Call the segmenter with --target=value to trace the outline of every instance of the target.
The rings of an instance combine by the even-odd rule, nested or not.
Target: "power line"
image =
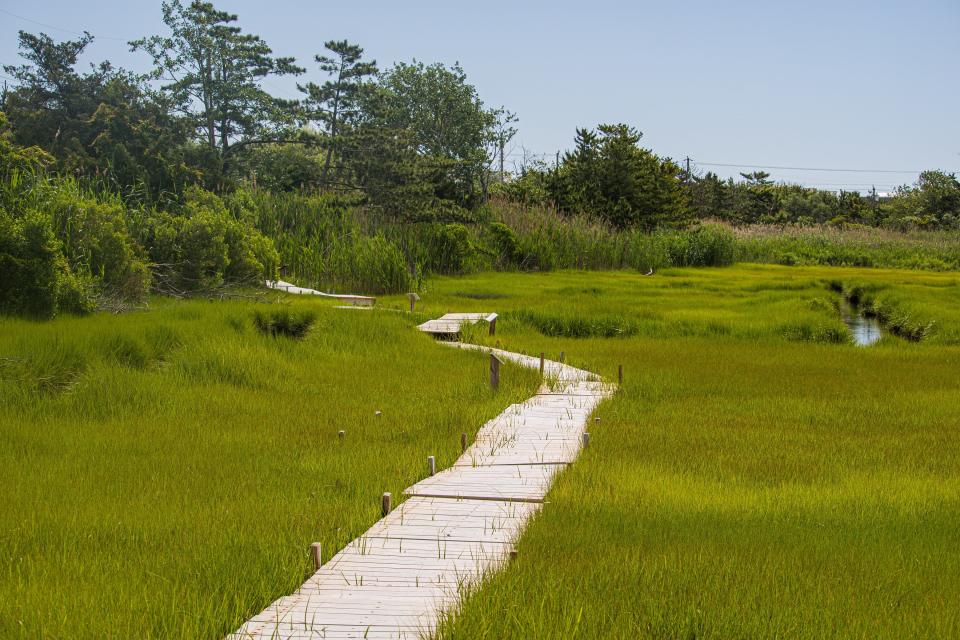
[[[725,163],[718,163],[695,161],[696,165],[738,168],[763,169],[790,170],[809,171],[840,172],[877,173],[914,174],[920,173],[924,170],[900,170],[876,169],[825,168],[798,167],[767,165],[756,165]]]
[[[0,12],[4,13],[15,18],[34,24],[44,27],[80,36],[85,35],[90,32],[78,32],[42,22],[38,21],[16,14],[5,9],[0,8]],[[109,36],[102,36],[93,34],[89,34],[99,39],[121,41],[126,42],[127,38],[121,38]]]

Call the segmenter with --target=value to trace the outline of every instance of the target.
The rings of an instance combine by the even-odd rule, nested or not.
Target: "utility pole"
[[[500,166],[500,182],[503,183],[505,182],[504,164],[504,149],[505,143],[503,134],[502,136],[501,134],[499,142]]]
[[[685,182],[689,183],[691,174],[690,173],[690,166],[691,160],[689,156],[688,155],[685,159],[686,168],[685,181]]]
[[[558,170],[559,166],[559,162],[560,152],[558,151],[556,152],[555,163],[555,170]]]
[[[872,185],[871,191],[871,195],[874,223],[876,223],[877,217],[878,202],[877,198],[877,194],[875,185]]]

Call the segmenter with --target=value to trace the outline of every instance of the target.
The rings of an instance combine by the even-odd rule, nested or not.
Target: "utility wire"
[[[918,174],[924,170],[900,170],[876,169],[825,168],[799,167],[764,165],[755,165],[694,161],[696,165],[723,167],[761,169],[790,170],[809,171],[840,172],[879,173],[912,174]]]
[[[47,28],[56,30],[75,35],[82,36],[90,32],[79,32],[38,21],[16,14],[5,9],[0,8],[0,12],[21,20]],[[105,36],[90,34],[99,39],[119,41],[126,42],[128,39],[109,36]]]

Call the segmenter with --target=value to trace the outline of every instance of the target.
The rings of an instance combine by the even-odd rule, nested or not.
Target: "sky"
[[[519,132],[509,149],[508,166],[523,161],[524,151],[552,161],[556,152],[570,148],[576,128],[624,121],[643,132],[642,144],[656,153],[726,177],[765,166],[775,179],[831,189],[890,191],[895,185],[914,182],[919,170],[936,168],[960,173],[960,0],[883,1],[615,2],[610,0],[534,2],[489,0],[467,3],[454,0],[352,1],[215,0],[216,7],[238,14],[240,27],[262,36],[278,55],[292,55],[309,71],[298,80],[323,80],[312,59],[329,39],[358,42],[383,69],[395,61],[460,62],[487,106],[503,106],[519,116]],[[140,72],[149,69],[149,58],[128,48],[125,41],[164,31],[159,1],[0,0],[0,64],[18,64],[17,31],[44,32],[57,39],[69,39],[85,29],[96,37],[84,62],[105,60]],[[298,97],[295,78],[271,78],[265,88],[281,97]]]

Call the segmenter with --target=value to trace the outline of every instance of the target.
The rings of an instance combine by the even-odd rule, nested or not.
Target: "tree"
[[[312,82],[298,88],[307,95],[306,103],[309,119],[321,122],[327,135],[325,159],[321,175],[321,183],[326,187],[334,149],[343,125],[356,119],[359,115],[359,95],[363,87],[363,79],[377,74],[376,61],[362,61],[363,48],[342,39],[341,41],[327,41],[324,45],[334,56],[316,55],[315,59],[320,69],[332,77],[321,85]]]
[[[916,183],[912,186],[903,186],[898,188],[895,196],[888,206],[890,220],[895,226],[906,227],[911,226],[953,228],[960,226],[960,183],[955,174],[934,170],[929,170],[921,173]]]
[[[168,81],[163,89],[170,97],[173,105],[188,118],[201,140],[223,160],[235,149],[249,144],[276,141],[285,127],[292,122],[292,103],[274,98],[260,87],[260,82],[268,76],[303,73],[303,69],[295,65],[293,57],[273,57],[271,48],[259,36],[244,33],[235,25],[237,15],[217,10],[211,3],[195,0],[185,7],[179,0],[169,0],[162,3],[163,20],[171,32],[167,36],[155,35],[130,42],[131,50],[143,50],[152,57],[155,67],[153,77]]]
[[[465,73],[458,63],[449,68],[441,64],[426,65],[415,60],[412,64],[399,63],[380,76],[383,103],[377,123],[385,129],[407,132],[409,141],[418,154],[430,160],[434,167],[431,181],[437,197],[451,201],[461,207],[471,208],[482,199],[484,174],[489,166],[490,141],[495,139],[499,110],[486,109],[473,86],[467,82]]]
[[[680,168],[668,159],[661,159],[650,151],[639,146],[641,132],[625,124],[599,125],[598,130],[577,129],[574,151],[566,154],[549,187],[557,206],[567,211],[588,213],[602,218],[618,228],[640,227],[646,229],[687,224],[688,215],[683,188],[678,176]]]
[[[188,139],[188,131],[181,120],[170,115],[169,105],[147,87],[141,78],[123,69],[116,69],[108,62],[92,65],[88,73],[76,71],[77,60],[93,39],[88,33],[76,40],[57,43],[45,34],[35,35],[20,31],[20,54],[29,64],[3,67],[19,84],[9,93],[6,105],[17,143],[27,146],[39,146],[55,156],[59,171],[94,177],[126,192],[142,189],[154,197],[165,191],[179,191],[183,184],[196,180],[196,174],[187,167],[183,155],[183,145]]]

